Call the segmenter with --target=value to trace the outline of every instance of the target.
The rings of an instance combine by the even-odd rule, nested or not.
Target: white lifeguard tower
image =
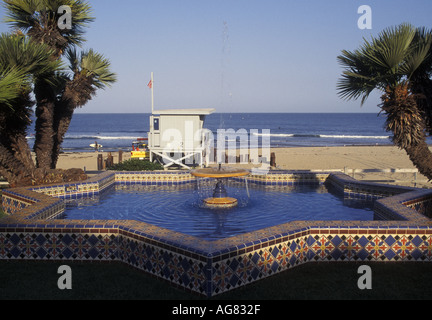
[[[152,89],[152,114],[150,117],[150,132],[148,132],[148,146],[150,154],[150,161],[158,160],[163,164],[165,168],[176,165],[188,169],[194,166],[207,166],[209,157],[209,132],[203,129],[205,117],[215,112],[215,109],[207,108],[185,109],[178,109],[154,110],[153,86],[153,73],[152,79],[148,86]]]
[[[156,158],[163,162],[165,168],[176,165],[189,169],[193,166],[198,166],[202,167],[208,165],[208,145],[209,139],[208,134],[203,127],[206,116],[211,114],[216,110],[210,109],[173,109],[154,111],[150,118],[150,131],[148,134],[148,146],[150,153],[150,162]]]

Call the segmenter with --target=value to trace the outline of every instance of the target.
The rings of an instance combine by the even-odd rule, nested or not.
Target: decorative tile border
[[[119,172],[108,172],[81,183],[50,186],[26,189],[5,190],[2,199],[2,206],[9,216],[0,220],[0,259],[32,260],[91,261],[120,261],[158,277],[184,289],[209,297],[249,284],[308,262],[329,261],[432,261],[432,224],[429,218],[432,205],[432,191],[359,182],[341,173],[320,173],[280,171],[263,176],[250,176],[247,181],[260,185],[276,185],[317,184],[328,183],[347,197],[359,199],[377,199],[374,211],[378,221],[361,222],[351,221],[305,221],[293,222],[217,241],[206,241],[137,221],[78,221],[48,220],[64,211],[64,200],[98,194],[113,184],[176,185],[197,182],[188,172],[129,173]]]
[[[299,265],[310,262],[347,261],[351,262],[412,261],[432,261],[432,230],[424,230],[420,233],[404,231],[398,229],[374,230],[358,229],[344,230],[322,230],[313,228],[289,236],[284,240],[278,239],[261,246],[244,248],[239,254],[225,254],[226,258],[212,263],[213,283],[212,294],[219,294],[276,274],[293,268]]]

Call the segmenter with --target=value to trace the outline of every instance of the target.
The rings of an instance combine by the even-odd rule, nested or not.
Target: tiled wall
[[[6,190],[3,195],[3,206],[10,215],[0,221],[0,259],[32,260],[91,261],[121,261],[184,289],[209,297],[252,283],[307,262],[332,261],[432,261],[432,227],[428,217],[432,201],[432,192],[427,190],[361,183],[343,174],[284,172],[273,172],[266,176],[252,176],[248,181],[261,185],[287,185],[299,183],[322,183],[326,180],[346,196],[362,198],[380,198],[376,203],[376,213],[382,218],[398,219],[393,221],[347,222],[300,221],[281,225],[234,237],[210,242],[140,222],[130,221],[81,221],[43,220],[64,210],[64,199],[96,194],[114,183],[121,184],[137,183],[142,184],[169,185],[185,184],[197,181],[189,173],[161,172],[157,173],[105,173],[84,183],[51,186],[32,189]]]
[[[213,284],[212,294],[218,294],[251,283],[308,262],[348,261],[352,262],[413,261],[431,261],[432,255],[432,230],[370,229],[359,228],[333,229],[315,229],[311,229],[265,243],[261,245],[246,247],[236,254],[225,254],[224,258],[217,258],[212,262]]]

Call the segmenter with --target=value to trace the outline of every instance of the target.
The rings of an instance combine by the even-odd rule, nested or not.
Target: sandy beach
[[[316,147],[294,148],[277,148],[270,150],[276,154],[276,169],[291,170],[335,170],[358,169],[358,171],[376,169],[392,169],[398,172],[359,172],[355,173],[355,178],[360,180],[391,183],[402,185],[413,185],[415,182],[415,174],[411,171],[416,169],[405,152],[393,146],[348,146],[344,147]],[[80,168],[90,172],[97,170],[97,158],[100,153],[106,160],[108,153],[88,152],[90,153],[67,153],[61,154],[58,164],[58,169]],[[419,174],[417,176],[417,186],[423,186],[428,185],[426,178]],[[114,163],[118,163],[119,153],[113,151]],[[130,159],[130,153],[124,152],[122,156],[123,160]],[[352,176],[352,170],[346,172]],[[405,168],[409,172],[402,172]]]

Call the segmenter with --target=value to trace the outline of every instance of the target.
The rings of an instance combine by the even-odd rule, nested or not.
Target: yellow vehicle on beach
[[[140,138],[133,142],[132,145],[131,158],[134,159],[149,159],[149,155],[150,155],[147,143],[148,139],[142,138]]]

